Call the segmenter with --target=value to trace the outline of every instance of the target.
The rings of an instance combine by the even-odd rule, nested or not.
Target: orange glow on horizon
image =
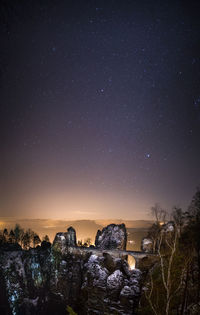
[[[11,205],[9,207],[13,211],[10,216],[12,216],[29,219],[48,219],[61,220],[65,219],[70,220],[82,220],[86,219],[95,220],[102,220],[122,218],[122,220],[128,220],[147,219],[148,217],[147,213],[149,208],[152,203],[151,200],[147,201],[141,201],[138,195],[131,194],[128,192],[106,192],[108,193],[76,190],[53,191],[42,191],[37,194],[27,194],[24,196],[20,196],[15,200],[12,201],[15,206]]]

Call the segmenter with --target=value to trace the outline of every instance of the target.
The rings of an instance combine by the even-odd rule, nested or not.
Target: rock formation
[[[83,314],[118,314],[129,315],[133,314],[134,310],[137,305],[140,292],[140,284],[141,272],[138,270],[129,270],[127,273],[128,267],[127,262],[120,259],[115,259],[110,256],[110,260],[114,260],[112,264],[116,266],[116,269],[112,272],[110,271],[110,263],[107,264],[108,260],[95,255],[91,255],[88,261],[84,266],[84,276],[81,291],[83,303]]]
[[[65,247],[75,247],[77,246],[76,237],[76,232],[74,228],[73,227],[69,227],[67,231],[68,232],[60,232],[56,234],[53,244],[54,247],[63,251],[67,248]]]
[[[83,315],[98,314],[96,315],[109,314],[114,314],[129,315],[134,314],[134,310],[137,305],[140,292],[140,283],[141,273],[138,269],[130,270],[126,259],[112,257],[109,253],[103,252],[99,256],[80,249],[76,246],[76,234],[74,228],[69,228],[67,233],[57,233],[54,241],[53,246],[43,246],[28,250],[6,250],[0,249],[0,314],[25,315],[66,315],[66,309],[69,304],[78,314]],[[104,229],[101,233],[102,238],[97,237],[98,248],[111,248],[124,249],[126,244],[126,230],[124,225],[117,226],[113,224]]]
[[[153,251],[153,241],[149,238],[143,238],[141,244],[141,251],[150,253],[151,252]]]
[[[165,224],[163,224],[162,228],[164,232],[168,233],[169,232],[173,232],[174,230],[174,222],[170,221]]]
[[[107,249],[115,249],[126,250],[127,237],[126,228],[124,224],[117,225],[115,224],[111,224],[101,230],[103,231],[98,230],[95,241],[95,246],[100,249],[102,250]]]

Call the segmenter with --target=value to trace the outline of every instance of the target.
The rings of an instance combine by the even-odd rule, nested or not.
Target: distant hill
[[[108,225],[112,223],[119,224],[123,223],[125,224],[127,228],[148,228],[152,225],[153,221],[149,220],[130,220],[114,219],[110,219],[108,220],[95,220],[96,223],[101,225],[104,226]]]

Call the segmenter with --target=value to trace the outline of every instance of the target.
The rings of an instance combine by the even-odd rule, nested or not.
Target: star
[[[141,4],[137,1],[105,1],[87,4],[83,1],[78,1],[76,8],[65,1],[60,4],[41,6],[40,1],[33,1],[22,12],[19,5],[20,18],[12,20],[12,14],[7,17],[10,24],[8,37],[8,28],[2,23],[2,45],[0,53],[3,61],[3,82],[0,86],[0,92],[2,96],[0,110],[0,133],[3,137],[0,146],[1,157],[5,155],[6,168],[13,167],[16,186],[20,182],[22,192],[26,188],[27,178],[31,180],[30,197],[35,195],[39,182],[51,198],[54,186],[56,200],[62,175],[66,190],[70,189],[76,197],[73,202],[79,201],[77,190],[80,186],[81,197],[85,193],[93,195],[93,188],[99,197],[102,193],[101,180],[108,187],[112,186],[117,198],[112,199],[113,209],[116,200],[122,201],[119,192],[124,188],[127,192],[127,205],[122,207],[127,211],[126,216],[134,220],[133,207],[136,213],[143,211],[144,217],[148,206],[157,201],[170,203],[182,202],[185,206],[191,195],[191,187],[199,185],[200,171],[198,164],[200,153],[199,139],[200,129],[200,107],[199,74],[200,61],[198,47],[200,30],[199,17],[190,4],[181,3],[171,4],[167,0],[164,5],[154,5],[155,15],[146,14],[150,5]],[[25,216],[27,211],[23,196],[19,196],[19,206]],[[112,208],[108,211],[112,217],[120,216],[121,208],[117,214]],[[137,205],[134,206],[133,190],[138,192]],[[15,193],[13,184],[4,196]],[[16,202],[10,207],[8,198],[6,208],[16,208]],[[27,16],[32,16],[31,20],[34,27],[30,27]],[[4,174],[3,163],[0,163],[0,173]],[[102,205],[102,217],[108,215]],[[144,195],[139,193],[144,189],[148,193]],[[92,182],[92,187],[87,188],[88,182]],[[44,215],[50,215],[46,207]],[[12,58],[14,50],[17,58]],[[176,176],[177,170],[182,176]],[[98,184],[95,179],[99,175]],[[33,170],[28,168],[33,164]],[[165,188],[171,186],[171,191]],[[188,170],[184,172],[186,165]]]

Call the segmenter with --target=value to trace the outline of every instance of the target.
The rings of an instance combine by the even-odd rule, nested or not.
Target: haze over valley
[[[65,232],[69,226],[73,226],[75,228],[78,240],[82,240],[83,241],[89,238],[91,239],[91,243],[95,244],[94,243],[97,230],[102,230],[102,228],[112,223],[119,224],[123,223],[127,226],[128,239],[127,248],[134,250],[140,250],[141,244],[141,240],[147,233],[148,228],[152,225],[152,221],[148,220],[128,220],[128,221],[120,219],[100,220],[63,220],[41,219],[26,219],[12,218],[0,217],[0,230],[3,230],[5,228],[13,229],[17,222],[22,228],[27,229],[29,228],[39,234],[40,238],[47,234],[52,242],[57,232]]]

